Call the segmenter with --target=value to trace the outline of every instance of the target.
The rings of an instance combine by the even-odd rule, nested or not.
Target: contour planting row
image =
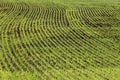
[[[12,3],[2,3],[0,4],[1,24],[1,31],[2,45],[1,43],[3,53],[3,57],[0,61],[3,70],[7,70],[12,72],[15,71],[20,71],[22,70],[27,71],[36,72],[40,73],[39,76],[44,76],[41,78],[46,79],[57,78],[58,75],[62,77],[64,79],[79,79],[83,77],[91,78],[91,75],[86,73],[92,73],[101,78],[106,79],[104,75],[97,73],[93,70],[88,68],[94,68],[101,67],[99,68],[111,67],[115,67],[119,66],[119,62],[120,62],[119,58],[118,49],[107,44],[98,39],[96,36],[100,37],[103,35],[100,35],[96,34],[94,30],[90,27],[95,27],[97,28],[96,21],[93,17],[98,16],[96,17],[103,15],[107,16],[108,15],[112,17],[112,14],[115,14],[113,9],[105,9],[95,8],[95,11],[91,8],[74,8],[52,7],[48,8],[48,7],[28,5],[24,3],[16,3],[18,4]],[[63,73],[57,70],[67,71],[65,70],[75,70],[80,73],[76,74],[75,74],[71,72],[68,74]],[[112,23],[113,18],[109,23],[112,26],[116,24],[116,22]],[[86,69],[89,71],[81,71],[81,69]],[[102,18],[103,21],[106,21],[106,19]],[[103,28],[107,26],[102,25]],[[116,12],[117,15],[120,12]],[[56,73],[57,74],[52,73],[52,71]],[[108,13],[111,12],[111,14]],[[48,74],[45,73],[47,72]],[[78,77],[75,76],[77,75]]]

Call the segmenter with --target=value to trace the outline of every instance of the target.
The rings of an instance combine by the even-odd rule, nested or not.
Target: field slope
[[[120,4],[118,0],[114,1],[96,0],[75,0],[77,1],[69,0],[70,1],[64,0],[33,0],[35,1],[29,0],[0,0],[0,80],[120,80],[120,22]]]

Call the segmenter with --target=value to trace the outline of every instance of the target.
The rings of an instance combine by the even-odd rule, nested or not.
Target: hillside
[[[120,5],[119,0],[61,0],[22,0],[0,0],[0,80],[119,80],[120,78],[120,21]]]

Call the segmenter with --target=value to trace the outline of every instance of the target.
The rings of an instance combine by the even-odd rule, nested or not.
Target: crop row
[[[82,77],[88,78],[92,78],[90,74],[87,74],[88,72],[93,74],[106,80],[105,76],[94,71],[93,68],[98,68],[118,67],[120,64],[119,49],[116,47],[115,42],[109,41],[112,39],[108,38],[107,38],[109,43],[109,44],[102,40],[106,38],[102,34],[97,32],[97,30],[101,29],[118,27],[119,25],[119,21],[115,16],[115,15],[119,15],[119,10],[116,10],[112,8],[98,8],[90,7],[92,8],[84,7],[69,7],[71,8],[63,7],[49,7],[51,8],[40,6],[34,6],[23,3],[0,3],[0,19],[1,23],[0,27],[1,31],[1,38],[2,44],[1,42],[2,57],[0,60],[0,65],[2,69],[3,70],[7,70],[12,72],[17,71],[27,71],[36,72],[40,73],[39,76],[44,76],[41,78],[50,79],[59,77],[57,75],[61,76],[64,79],[79,79]],[[67,70],[74,70],[78,72],[78,74],[75,74],[71,72],[67,74],[66,74],[62,72]],[[116,33],[115,33],[114,29],[113,28],[113,32],[117,35],[120,35]],[[51,71],[55,72],[57,74],[53,74]],[[80,70],[88,70],[85,72]],[[47,73],[45,72],[49,73],[51,74],[45,74]],[[61,70],[63,71],[58,71]]]

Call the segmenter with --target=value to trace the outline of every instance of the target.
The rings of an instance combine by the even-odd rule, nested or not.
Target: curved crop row
[[[120,32],[115,28],[119,29],[119,23],[120,25],[119,19],[115,15],[119,16],[120,11],[113,8],[104,8],[98,7],[100,8],[92,7],[60,7],[55,6],[47,7],[41,5],[37,6],[24,3],[23,2],[19,3],[2,3],[4,2],[0,3],[0,21],[1,38],[0,36],[1,42],[0,47],[2,58],[0,58],[0,67],[2,70],[6,70],[11,72],[20,71],[27,71],[40,73],[37,75],[39,76],[43,79],[59,79],[69,80],[90,79],[100,78],[106,80],[110,78],[106,76],[95,71],[94,69],[101,68],[108,68],[119,67],[120,63],[119,50],[119,45],[114,41],[115,39],[118,43],[119,41],[119,34]],[[108,30],[109,28],[110,30],[109,32],[105,34]]]

